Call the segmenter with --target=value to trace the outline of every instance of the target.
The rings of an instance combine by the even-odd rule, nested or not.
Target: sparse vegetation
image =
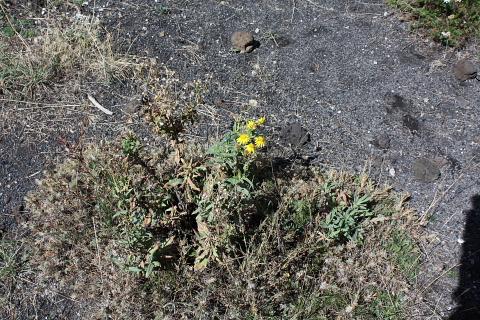
[[[415,250],[415,242],[409,242],[398,249],[384,246],[384,241],[393,237],[401,226],[406,233],[412,225],[411,212],[403,207],[403,201],[388,189],[378,187],[366,177],[302,166],[282,167],[261,151],[268,143],[268,130],[264,129],[265,118],[236,122],[234,128],[217,141],[205,146],[187,142],[182,138],[203,100],[204,87],[198,81],[184,87],[183,91],[174,92],[168,81],[144,99],[145,118],[155,131],[165,136],[165,145],[155,147],[145,145],[131,132],[117,142],[85,146],[41,180],[38,189],[28,196],[28,207],[32,213],[31,225],[34,256],[31,263],[44,287],[56,283],[56,289],[84,302],[92,308],[87,317],[108,316],[116,318],[167,318],[222,319],[233,318],[256,319],[328,319],[334,317],[357,319],[401,319],[405,302],[399,298],[408,289],[408,276],[403,258],[399,258],[399,250]]]
[[[409,281],[414,281],[416,278],[418,269],[420,262],[421,257],[417,247],[415,243],[406,230],[398,229],[391,236],[388,240],[387,246],[387,250],[392,254],[395,262],[398,268],[408,277]]]
[[[0,282],[5,286],[9,285],[8,281],[15,277],[17,274],[21,273],[25,260],[23,248],[23,246],[18,240],[12,239],[7,239],[3,234],[0,243]],[[5,292],[6,288],[4,286],[1,291]]]
[[[10,234],[4,233],[0,231],[0,306],[0,317],[4,317],[8,314],[15,314],[15,297],[17,294],[18,283],[20,282],[20,277],[22,277],[29,272],[29,268],[27,252],[22,239],[18,239]]]
[[[31,97],[35,94],[45,95],[45,87],[54,87],[54,85],[66,85],[77,86],[86,79],[104,82],[122,79],[128,74],[133,72],[137,65],[132,59],[115,53],[112,48],[110,35],[101,36],[99,24],[95,19],[84,16],[80,16],[67,23],[56,21],[48,21],[47,25],[38,26],[34,28],[30,20],[10,17],[3,28],[3,33],[0,37],[2,44],[0,48],[0,94],[18,97]],[[36,32],[40,33],[35,42],[23,39]],[[7,17],[8,13],[4,10],[4,16]],[[18,49],[12,50],[11,45]],[[20,42],[20,46],[14,45]]]
[[[480,36],[480,3],[476,0],[386,0],[389,4],[398,8],[406,13],[410,19],[414,21],[413,27],[424,30],[434,39],[443,43],[449,46],[461,46],[468,38]]]
[[[234,125],[221,136],[207,143],[186,139],[185,134],[196,122],[208,88],[201,80],[181,85],[173,72],[166,70],[161,77],[154,77],[145,86],[141,113],[153,133],[163,137],[160,143],[145,144],[141,132],[129,131],[115,141],[75,145],[63,161],[46,173],[26,199],[30,219],[26,225],[29,231],[22,243],[4,238],[0,239],[0,300],[3,308],[16,309],[18,301],[8,300],[25,287],[16,286],[18,278],[28,263],[29,276],[22,281],[31,281],[37,295],[60,296],[78,307],[74,316],[87,319],[403,319],[409,302],[404,297],[415,277],[419,259],[415,221],[412,213],[405,205],[405,198],[386,187],[377,185],[364,174],[357,175],[284,161],[272,157],[267,118],[233,119]],[[0,94],[7,97],[34,99],[58,92],[56,86],[78,86],[87,78],[99,83],[125,79],[139,67],[132,58],[114,53],[110,37],[102,32],[97,21],[80,15],[65,25],[34,26],[26,20],[12,18],[13,23],[2,29],[0,55]],[[47,7],[59,5],[82,5],[78,0],[66,1],[47,1]],[[277,44],[278,36],[272,33],[264,35]],[[165,16],[174,9],[156,7]],[[29,32],[41,35],[37,41],[31,41]],[[13,313],[0,309],[0,315]]]

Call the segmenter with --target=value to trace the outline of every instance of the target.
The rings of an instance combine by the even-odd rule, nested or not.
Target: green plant
[[[145,117],[156,133],[161,133],[165,138],[162,144],[145,144],[132,132],[115,141],[80,146],[73,155],[43,177],[36,190],[28,195],[26,203],[32,214],[29,224],[33,254],[31,262],[40,285],[70,294],[88,308],[90,318],[108,318],[138,319],[145,318],[226,319],[330,319],[335,318],[366,319],[402,313],[406,304],[394,302],[399,293],[408,291],[407,278],[397,265],[396,250],[390,250],[385,241],[396,229],[409,231],[413,220],[411,213],[390,189],[379,187],[366,177],[333,171],[325,172],[315,167],[292,164],[286,168],[275,166],[267,153],[262,152],[268,132],[264,126],[265,118],[237,122],[223,137],[207,146],[185,139],[188,127],[197,116],[196,108],[203,103],[204,85],[192,83],[178,88],[167,77],[161,86],[152,86],[145,100]]]
[[[419,249],[408,233],[404,230],[395,230],[390,237],[389,241],[386,245],[387,250],[390,252],[393,258],[396,265],[400,270],[410,281],[414,281],[416,278],[418,270],[420,263],[420,256]]]
[[[291,208],[292,215],[291,217],[291,221],[293,225],[292,227],[298,229],[302,229],[311,221],[312,217],[312,204],[306,200],[302,199],[300,200],[296,200],[292,201]]]
[[[133,157],[137,157],[141,148],[141,144],[137,137],[132,134],[130,134],[122,140],[122,146],[123,152],[126,156]]]
[[[265,124],[266,119],[263,117],[257,120],[249,120],[245,122],[236,122],[232,130],[226,133],[222,140],[210,147],[206,154],[210,156],[208,162],[212,169],[212,178],[206,181],[204,191],[198,203],[198,207],[195,212],[198,227],[199,225],[197,238],[199,245],[196,251],[195,267],[197,270],[205,268],[210,260],[218,260],[220,254],[234,250],[234,243],[237,238],[246,234],[245,226],[253,212],[252,208],[255,203],[253,194],[255,187],[253,170],[252,166],[255,160],[256,151],[265,146],[265,138],[257,133],[257,129]]]
[[[21,36],[25,38],[31,38],[35,36],[37,32],[33,26],[32,20],[26,19],[17,19],[13,17],[8,20],[5,18],[5,14],[0,14],[0,18],[7,20],[6,24],[1,30],[3,34],[8,38],[15,37],[17,33]]]
[[[163,15],[166,15],[171,14],[172,10],[169,8],[163,5],[159,5],[155,7],[155,11]]]
[[[27,249],[22,240],[18,240],[16,235],[14,236],[8,232],[4,233],[0,231],[0,317],[5,318],[13,313],[10,312],[19,306],[13,302],[18,295],[18,289],[23,279],[29,272]]]
[[[255,161],[255,157],[258,153],[257,151],[265,146],[266,140],[264,136],[259,134],[257,131],[266,121],[265,116],[255,120],[249,120],[245,122],[235,122],[233,129],[225,134],[222,140],[212,145],[206,153],[211,156],[210,163],[225,173],[229,177],[224,181],[234,186],[240,187],[242,192],[248,191],[240,185],[249,185],[253,187],[252,181],[250,181],[252,168],[251,166]]]
[[[409,14],[411,18],[415,21],[414,28],[420,28],[427,31],[435,40],[450,46],[457,46],[461,45],[470,37],[476,37],[480,36],[480,3],[475,0],[465,0],[461,1],[451,0],[447,1],[441,0],[388,0],[387,2],[392,5]]]
[[[22,244],[17,240],[9,240],[3,234],[0,240],[0,282],[6,285],[10,281],[20,273],[21,273],[25,259],[23,250],[24,248]]]
[[[363,304],[355,308],[353,314],[352,318],[357,319],[375,319],[398,320],[408,319],[407,318],[404,312],[405,307],[401,297],[399,295],[385,291],[379,291],[373,293],[373,297],[371,301],[367,304]]]
[[[325,320],[329,319],[329,310],[332,312],[345,309],[348,305],[349,301],[348,297],[334,291],[328,292],[317,292],[311,296],[301,296],[289,306],[288,314],[292,317],[288,319],[303,320]]]
[[[361,242],[363,238],[363,234],[362,223],[374,216],[374,212],[371,210],[372,204],[372,197],[369,195],[356,193],[352,194],[340,191],[336,184],[329,181],[324,184],[323,191],[327,198],[329,203],[330,211],[327,215],[323,224],[327,232],[327,237],[334,240],[341,241],[347,240],[348,241]]]

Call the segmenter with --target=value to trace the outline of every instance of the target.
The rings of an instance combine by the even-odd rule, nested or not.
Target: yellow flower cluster
[[[263,117],[258,118],[260,119],[254,120],[248,120],[245,125],[246,130],[237,137],[236,141],[243,149],[246,154],[250,155],[254,154],[256,150],[262,148],[266,145],[266,141],[265,137],[260,135],[256,135],[255,130],[265,124],[267,118]]]

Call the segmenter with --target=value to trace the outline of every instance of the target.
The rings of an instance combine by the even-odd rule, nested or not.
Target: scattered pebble
[[[395,177],[396,174],[396,170],[394,168],[390,168],[389,170],[389,174],[391,177]]]
[[[410,130],[410,132],[414,134],[418,132],[420,128],[420,124],[418,120],[414,117],[409,114],[407,114],[403,116],[402,121],[403,125]]]
[[[458,238],[457,241],[460,245],[461,244],[465,243],[464,239],[460,238]]]
[[[477,68],[470,60],[464,59],[458,62],[453,68],[454,74],[457,79],[457,80],[464,81],[476,78],[477,74]]]
[[[298,122],[296,122],[287,125],[281,129],[281,136],[285,142],[293,146],[297,146],[298,147],[302,146],[306,144],[310,141],[310,135],[306,129],[301,126]]]
[[[380,135],[374,138],[372,142],[373,146],[374,146],[379,149],[384,150],[386,150],[390,148],[390,141],[391,141],[389,136],[385,134],[380,134]]]
[[[435,162],[430,160],[426,158],[419,158],[414,161],[413,167],[413,172],[415,179],[421,182],[432,182],[439,178],[440,174],[440,170]]]
[[[238,51],[241,53],[248,53],[252,51],[253,51],[255,42],[253,35],[249,32],[239,31],[233,33],[231,37],[231,42],[234,50]]]

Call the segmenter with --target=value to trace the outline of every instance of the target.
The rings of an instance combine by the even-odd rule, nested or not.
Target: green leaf
[[[175,187],[179,185],[183,184],[184,180],[184,179],[179,178],[176,178],[169,180],[167,184],[170,186]]]
[[[130,272],[136,273],[137,274],[142,272],[142,269],[141,269],[137,267],[128,267],[127,271],[128,270]]]

